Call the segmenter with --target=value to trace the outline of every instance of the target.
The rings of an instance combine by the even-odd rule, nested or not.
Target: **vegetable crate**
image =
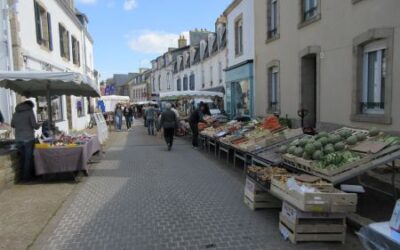
[[[311,241],[338,241],[344,243],[346,234],[346,216],[342,213],[313,213],[300,211],[288,203],[284,202],[282,206],[282,210],[280,214],[280,230],[283,236],[288,239],[293,243]]]
[[[319,219],[313,218],[299,218],[293,221],[284,214],[280,214],[279,228],[281,233],[285,238],[290,240],[293,244],[297,244],[299,242],[338,242],[345,243],[346,233],[346,222],[345,218],[323,218]]]
[[[313,187],[319,191],[315,192],[301,192],[303,191],[289,189],[286,182],[282,182],[279,176],[273,176],[271,183],[271,193],[275,195],[283,200],[288,202],[304,212],[316,212],[323,213],[321,212],[336,213],[350,213],[356,211],[357,201],[357,195],[346,193],[334,188],[332,184],[308,184],[308,186]]]
[[[363,157],[359,160],[342,166],[335,169],[323,169],[318,167],[316,162],[311,160],[306,160],[302,158],[290,154],[286,154],[282,156],[283,162],[291,167],[310,174],[315,175],[322,177],[332,177],[362,165],[371,161],[371,156],[367,155],[363,155]]]
[[[271,194],[260,189],[255,182],[247,178],[246,180],[246,184],[244,190],[244,203],[252,210],[260,209],[265,208],[280,208],[281,206],[281,201],[272,196]]]

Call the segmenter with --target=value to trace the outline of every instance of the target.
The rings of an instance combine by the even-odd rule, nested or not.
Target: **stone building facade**
[[[400,9],[400,2],[396,0],[381,1],[377,0],[351,0],[345,1],[311,0],[288,1],[278,0],[254,1],[255,33],[255,79],[256,85],[255,98],[257,115],[264,115],[276,112],[283,116],[287,115],[298,120],[297,112],[301,109],[305,109],[309,112],[305,119],[306,127],[329,127],[337,125],[344,125],[358,127],[368,127],[375,126],[390,131],[400,131],[400,99],[396,97],[396,93],[400,93],[400,75],[396,70],[400,65],[400,20],[398,16]]]

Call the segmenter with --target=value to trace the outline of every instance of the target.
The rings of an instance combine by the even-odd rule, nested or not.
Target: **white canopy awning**
[[[108,101],[115,101],[124,102],[128,102],[130,101],[130,97],[128,96],[123,96],[112,95],[108,96],[103,96],[102,95],[101,100]]]
[[[12,90],[25,97],[30,97],[47,96],[49,91],[52,96],[57,95],[70,95],[90,97],[100,97],[99,92],[97,87],[93,81],[88,77],[79,73],[69,72],[54,72],[32,71],[2,71],[0,74],[0,87]]]
[[[218,97],[222,97],[225,95],[224,94],[220,92],[204,91],[174,91],[170,92],[160,93],[160,99],[163,100],[168,100],[176,98],[207,98]]]

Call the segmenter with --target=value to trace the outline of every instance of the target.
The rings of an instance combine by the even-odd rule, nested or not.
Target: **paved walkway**
[[[78,188],[76,193],[54,219],[36,243],[33,249],[115,249],[119,250],[128,249],[146,250],[151,249],[294,249],[361,249],[356,237],[349,234],[346,245],[317,243],[293,245],[282,240],[278,231],[278,210],[252,212],[243,203],[243,180],[240,173],[200,151],[192,150],[188,142],[178,139],[172,151],[168,152],[161,138],[145,136],[143,127],[136,127],[131,133],[122,132],[114,134],[117,138],[106,154],[105,158],[92,172],[90,177]]]

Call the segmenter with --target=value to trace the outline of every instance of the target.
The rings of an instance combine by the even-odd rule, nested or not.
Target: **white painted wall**
[[[26,60],[24,66],[20,70],[46,70],[43,66],[46,63],[53,66],[53,71],[71,71],[78,72],[82,74],[87,74],[90,78],[94,79],[93,70],[94,72],[93,46],[93,42],[88,38],[86,34],[73,18],[72,19],[56,0],[51,1],[39,1],[51,15],[53,50],[49,51],[42,48],[36,41],[36,31],[35,22],[34,1],[18,1],[16,5],[17,16],[20,28],[19,35],[20,35],[22,55]],[[79,41],[80,47],[80,66],[72,64],[72,54],[69,61],[61,57],[60,53],[59,22],[69,31],[70,35],[75,37]],[[71,102],[72,118],[72,129],[77,130],[81,130],[85,128],[90,120],[90,116],[87,113],[87,102],[85,99],[85,117],[77,117],[76,103],[73,97]],[[68,127],[66,102],[66,98],[63,96],[63,118],[65,121],[57,123],[58,128],[63,131],[68,132]],[[72,42],[70,39],[70,52],[72,53]]]
[[[0,0],[0,41],[2,41],[0,44],[0,70],[5,71],[13,69],[13,65],[11,47],[11,36],[9,28],[9,22],[7,22],[8,18],[8,11],[2,11],[7,9],[7,0]],[[12,113],[14,109],[16,102],[15,98],[15,94],[8,90],[0,88],[0,111],[1,111],[6,123],[10,123],[12,117]]]
[[[255,55],[254,30],[255,21],[254,14],[254,1],[260,1],[258,0],[242,0],[227,16],[228,23],[227,24],[227,29],[228,67],[232,66],[247,60],[254,59]],[[243,18],[243,54],[239,56],[235,56],[235,19],[240,16],[241,14]]]

